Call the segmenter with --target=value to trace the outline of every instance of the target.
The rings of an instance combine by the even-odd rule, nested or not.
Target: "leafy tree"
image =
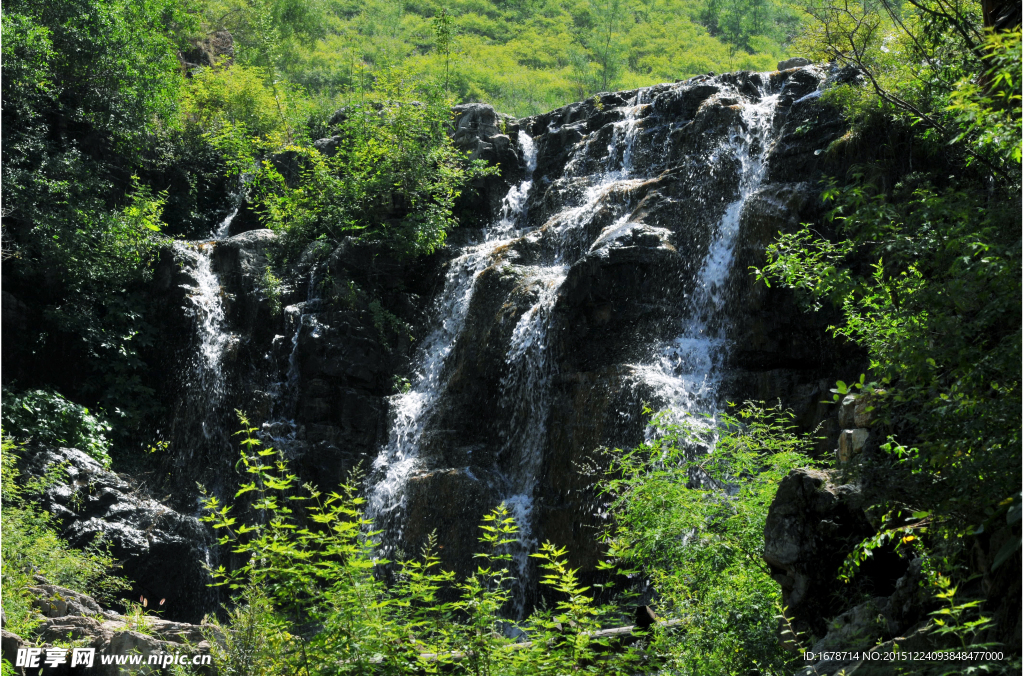
[[[611,553],[651,582],[658,595],[658,614],[679,621],[675,635],[658,630],[651,649],[665,655],[667,668],[678,674],[782,673],[793,658],[779,645],[776,630],[782,595],[761,557],[767,513],[781,479],[793,468],[814,464],[808,455],[814,441],[796,433],[792,413],[749,402],[708,419],[674,419],[666,412],[654,417],[652,424],[659,432],[655,438],[630,451],[613,451],[608,481],[602,486],[616,520],[607,537]]]
[[[843,85],[824,96],[843,105],[854,127],[828,151],[863,158],[846,177],[828,180],[822,197],[832,206],[824,222],[783,234],[769,247],[765,268],[755,271],[765,281],[794,289],[812,311],[828,303],[842,310],[832,335],[864,348],[871,364],[854,393],[840,383],[837,392],[868,398],[878,417],[872,432],[882,445],[882,456],[865,467],[883,500],[880,532],[850,557],[852,568],[882,542],[897,541],[922,559],[949,611],[968,617],[979,600],[964,597],[973,538],[984,532],[1003,532],[1006,543],[993,557],[992,569],[1020,562],[1021,258],[1020,184],[1020,31],[985,31],[978,6],[962,3],[845,3],[826,0],[810,7],[815,20],[805,38],[820,54],[859,69],[867,86]],[[865,140],[873,134],[902,138],[907,157],[866,150]],[[989,625],[980,615],[953,632]],[[994,628],[1006,640],[1010,627]]]
[[[3,421],[5,430],[14,438],[23,442],[32,441],[43,444],[76,448],[88,454],[105,466],[109,465],[109,440],[107,436],[111,430],[110,425],[100,416],[90,413],[89,409],[70,402],[58,393],[42,390],[30,391],[19,396],[5,389],[3,393]]]
[[[81,399],[99,403],[131,428],[155,408],[139,352],[153,338],[140,291],[161,230],[161,211],[167,194],[137,179],[148,148],[174,105],[182,82],[176,54],[194,21],[177,0],[125,2],[118,0],[74,0],[63,4],[22,0],[4,5],[3,147],[5,152],[2,182],[7,207],[2,220],[6,272],[18,281],[7,288],[41,310],[41,321],[28,343],[18,347],[25,367],[20,377],[55,381]],[[50,362],[32,356],[64,354],[64,365],[56,372]]]

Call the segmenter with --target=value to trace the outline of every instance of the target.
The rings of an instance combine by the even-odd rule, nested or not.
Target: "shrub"
[[[242,450],[238,466],[246,477],[229,506],[211,496],[205,500],[206,520],[224,534],[220,540],[245,562],[235,570],[215,570],[217,582],[241,594],[225,628],[235,636],[219,650],[218,660],[234,673],[244,673],[245,665],[266,658],[262,673],[362,674],[454,673],[497,676],[522,674],[623,673],[638,659],[633,648],[611,651],[610,639],[594,636],[594,631],[617,615],[611,607],[598,604],[575,570],[567,567],[565,551],[546,542],[537,556],[547,573],[541,583],[551,588],[557,604],[530,617],[518,627],[530,642],[519,645],[503,631],[511,624],[502,614],[510,599],[510,545],[516,541],[516,524],[505,505],[500,505],[483,519],[477,570],[464,581],[442,568],[433,536],[429,537],[417,559],[391,563],[392,586],[384,585],[386,561],[377,557],[376,534],[363,514],[354,478],[329,494],[309,485],[299,486],[283,457],[272,449],[263,449],[243,416]],[[272,643],[278,646],[272,658],[264,648]]]
[[[631,451],[613,451],[609,482],[603,487],[616,522],[607,539],[612,552],[650,581],[658,595],[658,613],[681,621],[680,637],[658,633],[651,650],[662,652],[673,674],[720,674],[779,673],[793,660],[781,647],[776,636],[777,617],[781,611],[781,593],[762,559],[765,520],[779,482],[793,468],[810,465],[811,438],[795,434],[792,413],[751,401],[712,418],[674,421],[664,412],[653,419],[657,437]]]
[[[19,395],[5,389],[3,393],[3,428],[16,439],[31,440],[48,445],[77,448],[97,460],[105,467],[109,466],[110,442],[107,437],[111,428],[102,416],[92,413],[86,408],[68,400],[58,393],[50,390],[32,390]]]

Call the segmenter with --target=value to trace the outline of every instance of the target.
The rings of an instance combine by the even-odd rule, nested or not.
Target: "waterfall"
[[[368,481],[367,513],[382,525],[386,523],[400,530],[401,510],[404,504],[404,489],[411,473],[417,468],[422,434],[445,384],[444,371],[445,363],[464,327],[477,278],[489,264],[495,251],[518,233],[533,180],[533,172],[536,166],[536,149],[532,138],[524,132],[519,132],[518,141],[525,160],[526,170],[524,179],[510,189],[502,201],[496,222],[485,230],[483,242],[468,247],[448,265],[444,286],[435,303],[432,313],[437,326],[424,340],[415,357],[414,377],[408,390],[391,398],[391,424],[388,442],[373,463]]]
[[[459,547],[469,546],[470,528],[443,509],[484,510],[503,500],[519,528],[519,541],[513,545],[515,616],[527,613],[534,576],[530,555],[555,521],[575,527],[577,517],[554,511],[597,509],[585,499],[540,494],[550,483],[551,453],[561,453],[562,470],[600,443],[635,443],[658,430],[644,430],[638,412],[642,398],[670,411],[675,420],[699,421],[716,410],[728,348],[726,289],[746,207],[762,185],[774,140],[777,113],[797,97],[784,97],[788,76],[750,74],[697,79],[600,97],[524,123],[536,136],[518,134],[527,172],[523,181],[510,187],[482,242],[463,247],[448,265],[444,285],[433,306],[434,327],[417,349],[410,389],[390,397],[390,427],[387,442],[378,451],[367,482],[367,512],[384,532],[385,548],[409,547],[431,527],[450,528]],[[572,431],[552,427],[552,414],[567,396],[576,396],[586,414],[620,420],[623,433],[598,419],[574,420]],[[575,358],[591,339],[617,351]],[[408,498],[415,482],[415,530]],[[614,285],[623,279],[635,285],[618,294]],[[648,293],[655,295],[646,310],[629,307],[646,303]],[[798,88],[814,86],[814,72]],[[647,275],[658,277],[647,288]]]
[[[738,197],[728,205],[716,228],[708,254],[696,277],[695,290],[688,300],[684,320],[677,337],[660,347],[653,363],[638,366],[637,371],[642,379],[651,384],[664,400],[671,421],[678,422],[685,420],[700,427],[712,425],[708,417],[716,411],[722,367],[728,348],[723,321],[723,312],[726,299],[724,287],[732,268],[733,255],[739,234],[742,214],[748,200],[760,187],[765,171],[765,161],[771,147],[771,133],[779,96],[763,93],[758,102],[742,104],[742,123],[731,129],[720,151],[740,162]],[[657,434],[657,430],[650,428],[647,435]]]
[[[195,284],[182,285],[190,302],[185,312],[193,319],[197,346],[184,374],[184,415],[176,416],[176,423],[187,427],[181,437],[188,446],[188,457],[194,457],[197,444],[208,448],[225,447],[230,444],[230,433],[222,428],[223,404],[225,393],[224,357],[234,338],[227,328],[222,285],[213,267],[213,254],[217,242],[227,237],[233,219],[237,213],[237,208],[213,229],[208,240],[193,242],[175,241],[173,246],[176,253],[185,263],[185,269]],[[192,432],[198,425],[203,439],[197,439]]]
[[[604,170],[584,192],[580,204],[570,207],[550,221],[556,250],[555,265],[535,267],[528,277],[528,283],[536,289],[536,301],[520,318],[514,330],[505,358],[507,371],[501,383],[501,405],[508,415],[502,454],[510,457],[505,474],[507,488],[502,498],[509,508],[518,528],[518,541],[512,552],[516,575],[513,596],[516,616],[524,615],[527,592],[532,576],[529,556],[539,544],[534,534],[534,499],[538,477],[543,460],[550,412],[550,384],[556,368],[548,358],[551,314],[569,270],[572,250],[582,239],[582,227],[592,216],[599,203],[619,184],[630,181],[632,172],[632,151],[637,132],[637,113],[643,104],[645,90],[639,90],[625,108],[623,119],[614,123],[612,136],[607,146],[607,160]],[[581,159],[589,148],[589,138],[568,161],[565,172],[571,175],[583,171]]]

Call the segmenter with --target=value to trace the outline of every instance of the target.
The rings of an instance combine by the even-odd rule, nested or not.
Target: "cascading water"
[[[414,378],[406,392],[394,396],[391,401],[392,421],[388,443],[374,461],[369,479],[367,513],[381,525],[386,525],[400,531],[405,486],[410,475],[417,468],[422,434],[445,383],[444,372],[445,363],[464,327],[476,280],[489,263],[493,253],[515,234],[524,213],[536,163],[536,149],[530,136],[520,131],[518,139],[526,165],[524,180],[512,187],[503,200],[496,223],[485,230],[485,237],[482,243],[470,246],[449,264],[443,289],[433,309],[438,325],[424,340],[418,351]]]
[[[433,307],[437,324],[416,352],[414,381],[408,391],[390,398],[392,422],[386,445],[377,453],[368,482],[368,512],[385,532],[385,543],[396,548],[414,547],[431,526],[448,529],[455,517],[437,510],[471,507],[475,518],[503,500],[520,528],[519,542],[511,548],[518,577],[515,614],[527,611],[533,574],[528,556],[557,527],[565,538],[577,528],[571,510],[593,509],[582,501],[550,495],[553,474],[569,472],[579,454],[603,444],[636,444],[645,434],[639,415],[640,402],[652,400],[678,418],[694,420],[715,410],[727,352],[726,287],[746,207],[762,185],[777,126],[775,122],[789,76],[752,74],[706,78],[607,96],[599,103],[578,104],[523,124],[537,136],[519,135],[527,166],[526,180],[510,189],[483,242],[465,247],[449,264],[443,288]],[[561,415],[558,427],[553,416],[569,404],[590,419]],[[469,535],[452,535],[454,546],[469,547],[472,531],[460,524]],[[797,90],[815,86],[817,75],[809,71]],[[561,454],[557,471],[552,468],[552,452]],[[416,482],[415,516],[409,494]]]
[[[178,256],[186,262],[185,267],[194,284],[184,285],[190,304],[186,311],[194,320],[196,348],[185,375],[185,414],[177,416],[176,423],[187,426],[182,438],[186,440],[190,457],[195,453],[197,444],[190,432],[198,426],[202,434],[203,446],[228,445],[230,437],[221,424],[225,385],[223,362],[225,353],[234,339],[227,328],[222,286],[213,266],[213,253],[217,242],[227,237],[233,219],[237,213],[236,208],[212,231],[209,240],[197,242],[174,241],[174,248]]]
[[[502,454],[511,458],[504,472],[507,488],[502,498],[515,520],[519,531],[517,544],[512,552],[517,574],[514,592],[515,614],[520,617],[524,613],[528,587],[532,576],[529,556],[538,544],[534,532],[534,515],[533,502],[545,447],[550,409],[550,382],[556,368],[548,357],[550,351],[549,336],[552,311],[570,267],[567,262],[581,238],[581,228],[610,190],[631,179],[633,146],[637,132],[636,115],[643,104],[645,90],[639,90],[625,108],[623,120],[614,123],[612,137],[608,144],[606,168],[584,192],[582,202],[567,209],[549,222],[556,250],[555,265],[535,267],[527,277],[527,283],[535,289],[536,300],[520,317],[512,335],[505,358],[507,372],[501,383],[502,393],[501,406],[507,413]],[[566,173],[569,177],[582,171],[581,151],[567,162]]]
[[[272,383],[269,388],[271,397],[274,403],[271,419],[262,423],[259,435],[264,443],[290,456],[294,449],[302,447],[299,428],[295,420],[298,404],[300,385],[300,366],[299,361],[300,341],[303,331],[315,338],[321,326],[315,312],[320,309],[319,292],[320,268],[315,264],[309,274],[307,301],[284,307],[285,328],[290,330],[291,336],[277,335],[274,339],[274,343],[287,341],[288,349],[287,365],[283,380]],[[267,353],[266,360],[273,363],[272,353]]]
[[[765,161],[770,150],[772,125],[780,96],[764,94],[759,101],[742,104],[741,123],[732,128],[721,149],[722,153],[736,159],[740,162],[738,197],[728,205],[716,228],[708,254],[697,275],[694,291],[688,300],[684,322],[679,335],[660,348],[655,363],[639,366],[637,370],[643,380],[652,385],[661,397],[672,421],[679,422],[684,419],[695,425],[707,426],[712,424],[707,416],[716,409],[722,366],[728,348],[723,321],[723,311],[726,300],[725,283],[730,273],[744,207],[762,183],[765,171]],[[655,434],[657,430],[650,428],[647,434]]]
[[[551,265],[533,267],[521,283],[536,295],[535,303],[519,317],[506,353],[507,374],[501,381],[502,406],[507,412],[502,455],[511,457],[504,467],[500,499],[505,502],[519,527],[519,544],[513,551],[520,586],[529,580],[529,554],[536,544],[532,525],[533,499],[544,446],[549,404],[548,395],[552,366],[547,359],[551,312],[568,271],[572,248],[579,248],[580,225],[588,220],[611,188],[630,180],[632,148],[637,129],[636,114],[643,104],[644,90],[640,90],[625,110],[608,145],[609,165],[584,192],[580,203],[559,214],[550,230],[556,242],[557,254]],[[409,391],[392,399],[393,421],[387,446],[376,459],[369,483],[368,513],[381,525],[399,532],[405,485],[420,461],[420,442],[432,411],[445,386],[445,364],[463,330],[478,276],[492,261],[495,252],[518,235],[536,167],[536,151],[531,137],[520,131],[519,140],[526,163],[526,178],[505,195],[496,223],[485,231],[485,241],[467,249],[451,263],[434,314],[441,318],[440,326],[428,336],[419,352],[417,376]],[[516,594],[517,614],[522,612],[525,595],[521,589]],[[566,173],[582,172],[571,158]]]

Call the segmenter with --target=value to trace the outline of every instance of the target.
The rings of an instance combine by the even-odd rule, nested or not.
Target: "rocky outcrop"
[[[229,31],[219,30],[211,33],[200,39],[192,39],[190,48],[180,53],[179,57],[184,67],[189,70],[201,67],[229,66],[233,60],[234,52],[233,36]]]
[[[182,514],[147,496],[138,488],[77,449],[65,448],[52,449],[36,446],[23,455],[21,471],[24,478],[40,478],[57,471],[58,479],[48,485],[41,497],[41,506],[55,516],[64,538],[73,546],[82,547],[101,541],[110,545],[112,554],[121,564],[121,573],[132,582],[131,597],[143,596],[149,599],[166,599],[162,608],[166,617],[195,622],[216,608],[216,597],[207,587],[211,580],[205,566],[210,563],[212,538],[196,518]],[[81,615],[98,613],[98,607],[87,605],[91,600],[80,595],[57,594],[44,585],[37,590],[41,600],[61,597],[43,612],[49,617],[62,613]]]
[[[93,598],[49,583],[38,577],[39,586],[28,588],[34,605],[45,619],[36,628],[31,636],[22,637],[3,630],[2,657],[14,665],[17,676],[69,676],[87,674],[94,676],[121,676],[126,673],[147,674],[170,674],[172,659],[189,665],[198,675],[212,676],[213,672],[210,662],[210,638],[218,635],[213,627],[171,621],[150,615],[122,615],[102,608]],[[131,668],[124,666],[132,658],[141,666]],[[19,664],[19,651],[35,651],[22,654],[24,664]],[[72,642],[77,651],[67,646]],[[76,657],[75,652],[86,653]]]
[[[882,391],[847,394],[826,419],[840,435],[831,437],[833,469],[828,470],[794,469],[779,485],[766,521],[764,559],[782,590],[785,615],[779,626],[782,643],[794,651],[815,656],[798,675],[828,676],[853,673],[887,676],[923,668],[923,662],[896,662],[879,657],[864,657],[864,651],[877,654],[957,649],[959,638],[937,633],[930,614],[942,605],[924,571],[925,560],[898,555],[891,543],[878,547],[858,567],[851,581],[838,580],[840,566],[855,545],[876,534],[879,526],[868,518],[866,510],[900,493],[875,439],[885,433],[874,412]],[[1015,544],[1010,514],[1006,523],[991,523],[966,541],[972,552],[968,562],[973,575],[959,591],[978,600],[995,625],[974,640],[998,645],[1011,654],[1020,654],[1020,552],[996,562],[995,553]]]
[[[455,145],[469,157],[501,167],[501,175],[482,178],[459,201],[460,227],[450,236],[451,247],[420,261],[399,260],[380,247],[353,239],[339,242],[332,251],[316,243],[294,260],[272,299],[265,274],[267,256],[276,245],[271,233],[257,229],[209,245],[225,308],[222,394],[212,404],[179,388],[190,404],[178,406],[167,465],[180,506],[193,504],[195,480],[221,495],[234,488],[233,409],[247,411],[265,443],[283,450],[303,480],[333,487],[361,462],[366,468],[401,436],[392,423],[405,414],[400,394],[423,373],[417,350],[432,345],[433,331],[454,331],[450,345],[436,344],[442,362],[416,430],[415,455],[399,491],[402,503],[388,536],[399,550],[418,552],[426,533],[438,532],[446,565],[470,571],[480,517],[503,499],[514,500],[529,542],[551,539],[573,551],[573,564],[587,568],[600,556],[594,534],[601,523],[599,502],[592,492],[597,447],[634,445],[644,437],[643,403],[666,406],[673,395],[651,377],[658,351],[678,338],[683,327],[699,321],[731,347],[719,368],[721,399],[778,399],[799,409],[801,423],[812,429],[825,418],[823,378],[841,356],[821,335],[830,318],[802,316],[786,291],[754,285],[747,267],[762,264],[764,248],[779,230],[796,228],[817,215],[816,182],[831,160],[819,151],[846,130],[840,113],[815,96],[829,76],[821,68],[803,67],[776,73],[737,73],[594,97],[539,116],[515,121],[480,103],[456,107],[450,128]],[[697,282],[731,204],[738,213],[733,272],[711,292]],[[157,276],[169,296],[188,281],[187,274],[162,263]],[[502,228],[508,237],[481,259],[473,253],[489,227]],[[691,297],[710,293],[722,295],[721,310],[714,318],[694,309]],[[754,105],[772,110],[765,128],[750,116]],[[328,136],[316,145],[329,154],[339,140]],[[330,120],[335,126],[352,112],[346,108]]]
[[[781,71],[795,68],[799,68],[811,65],[811,61],[803,57],[793,57],[777,63],[777,69]]]
[[[485,225],[489,215],[496,211],[502,198],[510,186],[520,181],[525,170],[518,144],[517,135],[521,128],[519,122],[510,116],[497,113],[492,106],[480,102],[457,105],[453,110],[453,120],[452,139],[455,146],[471,160],[480,160],[499,168],[501,173],[498,177],[487,177],[475,180],[459,201],[457,211],[463,224],[473,228]]]
[[[824,619],[840,614],[844,602],[831,594],[841,564],[853,547],[875,531],[864,514],[862,497],[857,487],[852,485],[834,485],[829,474],[820,470],[799,469],[791,472],[781,483],[769,511],[765,528],[765,548],[763,557],[769,566],[773,577],[782,587],[782,601],[788,618],[798,632],[809,632],[820,636],[825,634]]]
[[[249,340],[259,343],[266,342],[273,334],[269,331],[275,320],[280,318],[280,305],[276,297],[278,290],[271,287],[266,274],[270,265],[270,257],[276,246],[277,236],[270,229],[253,229],[216,243],[213,256],[213,264],[223,286],[223,297],[226,301],[224,310],[234,325],[240,328]]]

